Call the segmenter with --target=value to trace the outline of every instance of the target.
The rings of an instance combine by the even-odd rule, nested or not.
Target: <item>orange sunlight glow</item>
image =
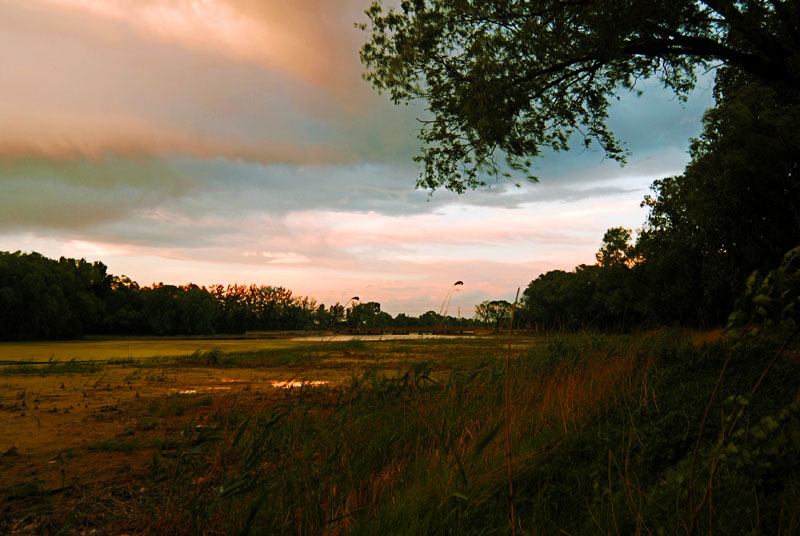
[[[326,385],[330,382],[323,380],[312,380],[308,381],[292,380],[285,381],[271,381],[270,384],[275,388],[284,389],[301,388],[305,386],[317,387]]]
[[[298,33],[289,25],[276,18],[252,16],[234,2],[227,0],[36,0],[41,2],[65,8],[85,11],[96,17],[103,17],[122,21],[143,35],[178,44],[185,47],[206,52],[221,53],[240,61],[251,61],[282,69],[312,80],[318,79],[328,67],[318,60],[320,52],[314,50],[314,41]]]

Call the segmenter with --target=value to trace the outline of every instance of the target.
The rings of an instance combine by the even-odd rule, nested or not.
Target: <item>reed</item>
[[[800,385],[800,365],[795,358],[773,359],[782,342],[765,338],[734,347],[722,342],[698,346],[675,330],[646,335],[623,336],[588,333],[541,335],[520,347],[520,340],[496,339],[407,341],[343,346],[338,351],[369,365],[342,387],[319,389],[304,386],[258,404],[236,399],[208,416],[201,427],[187,426],[148,446],[154,456],[143,496],[126,526],[158,534],[507,534],[739,534],[793,534],[800,528]],[[152,411],[151,419],[173,419],[207,401],[200,397],[173,396]],[[95,448],[116,451],[135,447],[130,436]],[[266,357],[221,354],[218,361],[255,359]],[[509,482],[513,488],[514,523],[509,523]],[[726,362],[724,380],[719,382],[721,368]]]

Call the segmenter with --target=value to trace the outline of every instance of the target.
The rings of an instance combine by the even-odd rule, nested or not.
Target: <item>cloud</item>
[[[260,254],[261,256],[266,259],[269,264],[305,264],[312,261],[307,256],[293,252],[276,252],[265,251]]]
[[[130,216],[134,211],[148,207],[158,202],[191,194],[193,187],[191,182],[158,161],[139,162],[114,159],[109,161],[93,162],[78,160],[57,163],[35,157],[15,160],[0,160],[0,184],[3,194],[0,198],[0,229],[79,230],[122,220]]]
[[[195,247],[235,241],[255,230],[288,242],[280,247],[263,247],[255,251],[294,251],[293,240],[309,240],[318,251],[336,258],[346,236],[349,246],[382,248],[393,243],[393,236],[420,243],[447,243],[469,248],[490,238],[528,237],[534,231],[539,239],[569,240],[561,228],[538,224],[536,228],[521,227],[515,222],[528,220],[528,213],[548,213],[555,202],[564,205],[625,199],[635,211],[650,182],[650,176],[596,178],[594,183],[567,180],[515,189],[500,188],[459,196],[439,192],[430,198],[426,192],[411,189],[415,170],[388,164],[365,164],[342,166],[309,166],[265,165],[216,158],[211,160],[138,158],[132,159],[107,154],[96,159],[51,160],[40,156],[0,160],[0,233],[25,230],[64,236],[79,232],[82,239],[156,247]],[[440,227],[435,222],[440,216],[459,223]],[[501,219],[489,221],[483,219],[493,213],[504,214]],[[330,244],[325,237],[337,237]]]
[[[364,38],[353,26],[355,21],[363,18],[364,3],[360,0],[338,1],[334,4],[327,0],[295,0],[291,2],[268,2],[249,0],[38,0],[44,4],[83,12],[95,17],[109,19],[126,25],[146,39],[154,39],[206,53],[224,55],[234,60],[260,63],[267,67],[289,72],[319,84],[330,86],[339,91],[350,90],[353,77],[362,71],[355,52]]]
[[[101,158],[108,153],[131,158],[173,158],[181,155],[205,161],[216,158],[260,164],[340,166],[387,162],[411,169],[411,158],[418,150],[416,118],[425,115],[423,104],[395,108],[361,81],[357,49],[365,37],[351,25],[362,18],[363,1],[298,0],[294,2],[264,2],[253,0],[34,0],[0,3],[0,86],[4,95],[0,102],[0,153],[9,157],[39,156],[55,159]],[[699,116],[710,101],[710,91],[702,90],[684,106],[668,92],[651,83],[640,99],[628,93],[612,106],[612,126],[633,151],[632,163],[665,149],[685,151],[687,137],[699,133]],[[545,181],[557,180],[562,186],[592,177],[586,167],[615,169],[602,162],[602,154],[586,151],[552,155],[537,160],[535,172]],[[473,203],[507,203],[513,198],[496,195],[512,189],[502,183]],[[580,188],[550,189],[552,196],[586,197]],[[547,188],[525,189],[529,198],[545,195]],[[407,187],[414,185],[415,171],[407,180]]]
[[[415,110],[397,109],[373,92],[361,78],[357,51],[361,36],[352,35],[352,20],[360,13],[356,3],[302,2],[271,4],[252,2],[121,0],[40,0],[33,2],[0,3],[0,85],[4,96],[0,101],[0,153],[17,157],[35,155],[57,158],[96,157],[107,152],[133,157],[186,155],[204,159],[217,156],[263,163],[349,163],[374,159],[406,158],[414,148]],[[273,48],[247,33],[230,32],[242,45],[283,59],[278,64],[241,58],[220,44],[204,24],[216,25],[215,18],[195,13],[205,9],[231,15],[253,25],[255,34],[276,35],[281,45]],[[153,29],[154,19],[177,27],[162,34]],[[185,20],[176,15],[186,11]]]
[[[689,137],[699,134],[701,111],[711,103],[708,87],[701,87],[685,105],[654,84],[640,97],[626,94],[611,107],[611,126],[632,152],[625,168],[590,150],[548,154],[534,163],[540,184],[500,182],[464,195],[414,190],[417,118],[425,113],[422,104],[395,108],[361,81],[357,50],[364,36],[351,27],[365,6],[364,0],[269,2],[257,0],[0,0],[0,249],[34,249],[51,256],[86,256],[106,262],[113,273],[128,275],[141,282],[256,283],[281,285],[330,303],[356,295],[383,303],[385,311],[419,314],[438,307],[454,280],[466,281],[451,306],[468,310],[484,299],[513,299],[514,290],[544,271],[593,261],[604,231],[613,226],[637,227],[645,218],[639,202],[653,179],[682,172]]]
[[[606,228],[618,225],[635,226],[644,219],[638,204],[642,191],[622,183],[618,187],[627,194],[588,197],[578,202],[555,199],[529,202],[523,194],[512,202],[480,205],[462,202],[427,201],[426,194],[407,189],[411,170],[386,165],[332,166],[267,166],[223,160],[199,161],[191,159],[128,159],[108,155],[98,160],[7,159],[0,164],[0,249],[34,249],[48,255],[88,256],[107,263],[112,273],[125,274],[143,283],[158,281],[178,283],[250,282],[281,285],[330,303],[341,294],[367,294],[391,312],[437,310],[442,287],[458,279],[469,280],[474,299],[507,298],[508,289],[525,284],[545,269],[570,268],[580,262],[591,262]],[[464,301],[459,305],[469,310],[474,304]]]

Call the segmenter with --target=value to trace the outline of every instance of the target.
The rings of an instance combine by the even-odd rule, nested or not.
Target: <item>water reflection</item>
[[[221,383],[229,383],[237,384],[246,382],[245,380],[221,378],[213,380],[210,385],[199,387],[183,389],[175,389],[174,392],[185,395],[197,394],[201,392],[205,392],[224,391],[233,389],[231,385],[218,385]],[[331,382],[327,380],[299,380],[292,379],[288,380],[272,380],[267,382],[272,388],[279,389],[288,389],[306,387],[319,387],[328,385]],[[245,390],[249,390],[254,386],[248,382]]]
[[[231,386],[211,386],[209,387],[205,387],[198,389],[192,389],[178,390],[177,393],[180,394],[198,394],[199,390],[208,391],[230,390]]]
[[[420,333],[398,334],[387,333],[385,334],[339,334],[331,336],[321,336],[315,335],[311,336],[291,337],[284,340],[291,341],[337,342],[357,340],[366,341],[412,340],[427,339],[440,339],[475,338],[475,335],[467,333],[460,335],[448,335],[425,333]]]
[[[317,387],[327,385],[330,381],[320,380],[296,380],[278,381],[276,380],[269,383],[273,386],[271,387],[283,389],[300,388],[306,386]]]

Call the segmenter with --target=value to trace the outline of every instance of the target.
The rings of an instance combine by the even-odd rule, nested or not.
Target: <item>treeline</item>
[[[548,328],[578,329],[583,327],[622,328],[640,325],[683,324],[709,327],[723,324],[744,289],[746,279],[755,269],[764,272],[776,267],[785,253],[800,243],[800,137],[796,128],[800,115],[795,94],[759,83],[731,69],[720,69],[715,88],[716,105],[704,114],[703,133],[691,143],[691,160],[682,175],[656,180],[641,206],[649,207],[649,214],[635,241],[630,230],[617,227],[606,232],[596,265],[580,265],[570,272],[550,271],[533,280],[524,292],[520,320]]]
[[[471,325],[473,320],[444,317],[431,310],[418,318],[399,313],[395,318],[382,310],[378,302],[336,304],[327,307],[308,297],[294,296],[291,290],[280,287],[252,285],[217,285],[207,288],[192,284],[178,286],[161,284],[143,287],[126,277],[109,274],[104,263],[64,258],[53,260],[36,253],[17,252],[0,252],[0,340],[51,339],[75,338],[88,334],[149,335],[203,335],[219,333],[242,333],[253,330],[323,330],[332,328],[412,327]]]

